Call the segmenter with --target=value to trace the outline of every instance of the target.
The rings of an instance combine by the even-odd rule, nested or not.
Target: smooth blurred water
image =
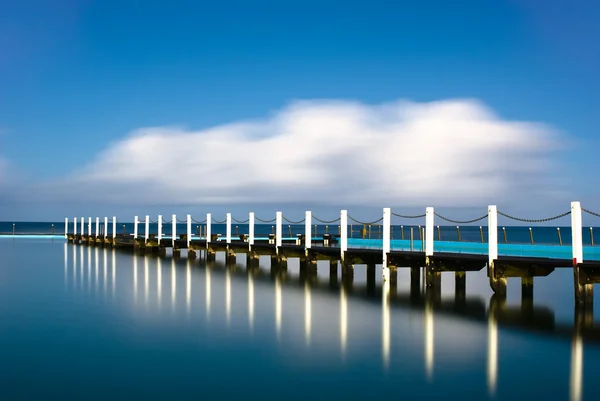
[[[268,261],[257,271],[248,272],[243,263],[227,268],[220,260],[205,267],[201,262],[144,256],[108,249],[65,244],[63,240],[0,239],[0,377],[1,399],[242,399],[281,400],[329,399],[362,400],[380,396],[410,399],[517,400],[543,399],[562,400],[600,400],[596,379],[600,373],[600,351],[596,326],[589,324],[583,332],[575,330],[571,270],[558,270],[548,277],[537,279],[534,304],[521,304],[518,283],[510,279],[507,305],[492,302],[484,271],[467,275],[466,299],[455,299],[452,276],[445,274],[441,294],[425,294],[421,286],[410,288],[407,269],[399,273],[397,289],[381,283],[379,269],[376,282],[368,286],[364,266],[356,266],[354,283],[330,278],[328,264],[319,265],[318,276],[300,277],[297,265],[291,261],[286,275],[270,273]]]

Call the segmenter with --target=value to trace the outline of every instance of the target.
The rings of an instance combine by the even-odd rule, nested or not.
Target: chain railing
[[[582,207],[582,211],[588,214],[593,216],[598,217],[600,218],[600,214],[598,213],[596,213],[587,209],[583,208]]]
[[[215,219],[215,218],[211,216],[212,222],[216,224],[225,224],[227,221],[227,219],[223,220],[224,221],[219,221]]]
[[[301,224],[305,222],[305,218],[299,221],[294,221],[290,220],[283,215],[282,217],[284,221],[285,221],[290,224],[297,225]]]
[[[445,221],[455,224],[468,224],[476,222],[483,220],[488,217],[487,213],[484,215],[480,217],[468,220],[456,220],[445,217],[434,211],[434,215]]]
[[[422,218],[426,216],[426,214],[412,215],[404,215],[392,212],[391,215],[397,217],[401,218],[410,219]]]
[[[333,220],[328,220],[330,221],[320,219],[317,217],[313,215],[312,218],[318,222],[322,223],[323,224],[330,224],[338,222],[342,219],[339,217]]]
[[[198,221],[193,218],[192,217],[192,221],[195,223],[200,224],[205,224],[207,221],[207,219],[205,219],[202,221]]]
[[[250,219],[249,218],[245,220],[241,221],[242,220],[238,220],[232,217],[232,221],[239,224],[245,224],[249,223]]]
[[[376,220],[369,222],[363,222],[352,217],[353,216],[348,215],[348,218],[358,224],[363,225],[373,225],[379,223],[383,221],[383,217],[380,218]]]
[[[270,220],[264,220],[257,217],[255,217],[255,221],[256,220],[259,222],[268,224],[271,223],[276,222],[276,218],[274,218]]]
[[[500,215],[509,219],[521,222],[534,223],[541,223],[556,220],[571,214],[571,210],[564,213],[554,216],[546,218],[538,219],[528,219],[512,216],[507,214],[500,211],[496,212]]]

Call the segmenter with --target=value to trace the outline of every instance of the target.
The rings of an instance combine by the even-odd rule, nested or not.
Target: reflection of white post
[[[74,236],[78,235],[77,234],[77,217],[75,217],[73,223]]]
[[[253,331],[254,313],[254,278],[252,274],[248,274],[248,309],[249,323],[249,327],[251,332]]]
[[[347,210],[341,210],[340,217],[340,254],[342,265],[345,259],[345,254],[347,250],[348,246],[347,229],[348,217]]]
[[[277,339],[280,340],[281,329],[282,319],[282,301],[281,286],[280,279],[276,277],[275,288],[275,303],[276,325],[276,329]]]
[[[305,214],[305,246],[306,250],[311,248],[312,231],[312,212],[310,211],[306,211]]]
[[[231,228],[232,222],[231,217],[231,213],[227,213],[226,216],[226,243],[229,244],[231,243]]]
[[[383,211],[383,248],[382,252],[383,252],[382,258],[383,262],[382,264],[384,281],[389,278],[388,255],[391,249],[391,208],[384,208]]]
[[[105,217],[104,220],[104,237],[107,238],[108,236],[108,217]]]
[[[190,262],[189,258],[187,259],[186,260],[186,311],[188,315],[190,314],[191,304],[191,269]]]
[[[389,300],[390,284],[389,280],[383,281],[382,301],[383,305],[382,312],[382,347],[383,365],[385,370],[389,369],[390,357],[390,313]]]
[[[433,375],[434,357],[434,329],[433,308],[431,302],[427,302],[425,308],[425,359],[427,380],[431,380]]]
[[[280,211],[276,212],[276,248],[278,254],[279,252],[279,247],[281,247],[282,243],[282,213],[283,212]]]
[[[490,266],[498,257],[498,244],[497,205],[489,205],[488,208],[488,261]]]
[[[206,289],[205,287],[206,297],[206,311],[207,321],[210,316],[211,296],[211,270],[209,267],[205,267],[205,283]]]
[[[581,337],[577,334],[575,334],[572,343],[571,351],[570,384],[570,401],[581,401],[582,392],[583,359],[583,349]]]
[[[92,235],[92,219],[90,216],[88,219],[88,236],[91,237]]]
[[[487,374],[488,391],[491,397],[495,394],[497,382],[498,346],[498,332],[497,323],[493,312],[491,310],[488,314],[488,341]]]
[[[64,233],[65,238],[67,238],[68,230],[68,218],[69,217],[65,218],[65,235]]]
[[[176,271],[175,260],[171,258],[171,304],[173,312],[175,310],[176,298],[176,283],[177,285],[176,276]]]
[[[572,253],[574,267],[578,264],[583,262],[583,256],[582,233],[582,211],[580,202],[571,202],[571,214],[572,236]]]
[[[307,346],[310,345],[311,331],[311,313],[312,311],[310,286],[309,286],[308,281],[305,285],[305,338]]]
[[[147,308],[148,305],[149,295],[149,268],[148,259],[146,256],[144,259],[144,304]]]
[[[161,258],[157,258],[157,298],[158,308],[160,311],[162,304],[162,263]]]
[[[207,223],[206,230],[206,240],[207,244],[211,242],[211,229],[212,217],[211,213],[207,213],[206,218],[206,225]]]
[[[95,226],[95,236],[98,237],[99,235],[99,231],[100,221],[99,217],[96,217]]]
[[[81,217],[80,226],[80,231],[82,236],[85,235],[85,228],[84,230],[85,218],[83,217]]]
[[[134,239],[137,239],[138,235],[138,226],[139,220],[137,214],[134,218]]]
[[[162,238],[162,215],[158,215],[158,235],[158,239],[159,245]]]
[[[116,216],[113,216],[112,219],[112,238],[114,239],[116,236]]]
[[[187,216],[187,233],[186,231],[187,237],[187,248],[189,249],[191,239],[192,235],[192,221],[191,216],[189,213]]]
[[[425,252],[426,256],[432,256],[434,252],[434,207],[426,207],[426,216],[425,239]]]
[[[149,228],[150,220],[149,215],[146,215],[145,218],[145,235],[144,240],[145,238],[145,243],[147,243],[149,238]]]
[[[340,341],[342,357],[345,357],[347,338],[347,300],[346,293],[344,287],[342,287],[340,293]]]
[[[177,228],[176,230],[177,222],[176,214],[173,214],[172,217],[172,232],[171,230],[172,236],[172,246],[174,250]]]
[[[138,294],[138,258],[136,254],[133,259],[133,285],[134,299],[134,303],[137,303]],[[105,279],[104,277],[105,283],[105,290],[106,288],[106,264],[105,267]]]
[[[230,269],[226,269],[225,280],[225,284],[226,286],[225,291],[226,313],[226,318],[227,324],[229,327],[231,315],[231,276]]]
[[[251,246],[254,245],[255,227],[255,216],[254,212],[250,212],[249,215],[249,236],[248,240],[249,244],[249,249],[251,249]]]

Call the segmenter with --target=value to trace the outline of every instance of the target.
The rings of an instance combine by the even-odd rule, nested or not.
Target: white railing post
[[[95,236],[98,237],[99,237],[100,218],[98,217],[96,217]]]
[[[69,217],[65,218],[65,238],[67,238],[68,230],[68,218]]]
[[[212,234],[211,231],[212,215],[211,213],[207,213],[206,218],[206,225],[207,223],[206,230],[206,242],[207,244],[211,242],[211,238]]]
[[[384,279],[389,278],[388,255],[391,249],[391,208],[383,208],[383,248],[382,252],[383,252],[382,258],[383,262],[383,275]]]
[[[249,247],[253,245],[254,245],[255,227],[255,213],[250,211],[249,216],[249,237],[248,241],[249,243]]]
[[[158,215],[158,239],[159,245],[162,238],[162,215]]]
[[[305,214],[305,247],[306,249],[310,249],[311,247],[312,233],[312,212],[310,211],[306,211]]]
[[[82,236],[85,235],[85,228],[84,230],[85,218],[83,217],[81,217],[80,226],[80,231]]]
[[[150,220],[149,215],[146,215],[145,218],[145,243],[147,243],[149,238],[149,228]]]
[[[226,243],[229,244],[231,243],[231,227],[232,223],[231,218],[231,213],[227,213],[226,216]]]
[[[188,214],[187,217],[187,248],[189,249],[191,239],[192,235],[192,219],[190,214]]]
[[[426,207],[426,216],[425,239],[425,256],[432,256],[434,252],[434,216],[435,216],[433,207]]]
[[[172,232],[171,230],[172,236],[172,244],[173,250],[175,244],[177,228],[176,230],[177,220],[176,214],[173,214],[172,217]]]
[[[113,216],[112,219],[112,237],[113,239],[116,238],[116,227],[117,221],[116,216]]]
[[[279,248],[282,244],[282,212],[277,210],[276,215],[276,243],[277,253]]]
[[[348,217],[347,210],[341,210],[340,215],[340,255],[342,264],[344,263],[345,255],[348,247],[347,228]]]
[[[489,267],[498,257],[498,233],[497,210],[497,205],[489,205],[488,208],[488,259]]]
[[[74,235],[75,237],[77,234],[77,217],[74,217],[73,223]]]
[[[134,239],[137,239],[138,235],[138,226],[139,220],[138,216],[135,216],[134,219]]]
[[[105,217],[104,220],[104,237],[107,238],[108,236],[108,217]]]
[[[583,231],[582,222],[582,212],[581,205],[579,201],[571,202],[571,220],[572,242],[572,249],[573,265],[576,266],[583,262],[583,256],[582,229]]]
[[[90,217],[88,217],[88,236],[91,237],[92,235],[92,218]]]

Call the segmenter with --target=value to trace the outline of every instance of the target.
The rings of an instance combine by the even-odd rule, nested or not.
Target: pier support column
[[[576,265],[573,269],[574,275],[574,286],[575,300],[576,304],[581,305],[586,308],[593,308],[593,284],[585,273],[580,265]]]
[[[410,298],[414,300],[420,298],[421,294],[421,267],[411,266],[410,269]]]
[[[212,247],[208,245],[205,253],[206,257],[206,262],[214,262],[216,259],[216,252]]]
[[[237,256],[235,252],[230,248],[228,247],[226,251],[226,264],[229,265],[235,265],[237,260]]]
[[[329,275],[329,282],[330,288],[337,288],[338,284],[338,261],[336,260],[330,260]]]
[[[354,275],[354,265],[347,261],[343,263],[341,263],[341,274],[342,272],[341,278],[342,284],[347,290],[351,290],[353,285]]]
[[[162,246],[159,246],[158,249],[159,257],[163,258],[166,257],[166,247]]]
[[[191,247],[188,247],[187,252],[188,259],[195,260],[197,256],[197,253],[195,249]]]
[[[426,287],[437,287],[441,286],[441,272],[437,270],[435,263],[431,261],[429,257],[426,257]]]
[[[495,294],[499,297],[506,297],[507,279],[504,275],[502,270],[497,264],[497,262],[493,262],[488,265],[488,274],[490,281],[490,285]]]
[[[250,249],[246,255],[246,261],[247,267],[253,268],[258,266],[259,264],[259,255],[255,252],[251,250]]]
[[[178,248],[173,248],[173,258],[177,258],[177,259],[181,257],[181,250]]]
[[[521,278],[522,296],[522,301],[531,300],[533,297],[534,279],[533,275],[529,277],[523,277]]]
[[[456,271],[455,274],[455,304],[458,306],[462,306],[465,304],[466,296],[466,272],[462,271]]]
[[[371,295],[374,294],[375,290],[375,276],[376,268],[375,264],[368,264],[367,267],[367,293]]]
[[[396,288],[397,286],[398,271],[396,266],[392,266],[388,265],[389,272],[390,288]]]

